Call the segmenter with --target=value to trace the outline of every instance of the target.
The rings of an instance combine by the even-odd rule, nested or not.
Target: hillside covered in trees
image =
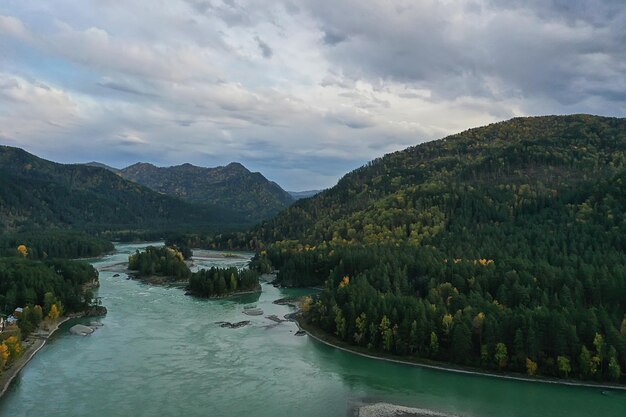
[[[96,232],[110,230],[179,230],[193,229],[210,230],[239,226],[244,218],[240,213],[225,210],[209,205],[196,205],[153,191],[148,188],[124,179],[104,168],[81,165],[65,165],[44,160],[17,148],[0,146],[0,233],[8,231],[23,231],[55,228],[81,230]]]
[[[310,199],[298,201],[285,212],[248,233],[217,236],[207,243],[222,247],[259,249],[261,269],[279,268],[278,281],[290,286],[321,285],[326,289],[304,306],[307,320],[338,339],[371,350],[499,370],[595,380],[622,381],[626,366],[626,119],[577,115],[514,119],[465,132],[388,155],[346,175],[336,186]]]
[[[208,168],[200,167],[189,164],[169,167],[159,167],[146,163],[137,163],[116,172],[122,177],[146,186],[156,191],[194,203],[205,204],[209,203],[222,209],[241,213],[242,217],[246,222],[255,223],[271,217],[287,207],[295,200],[277,184],[268,180],[261,174],[257,172],[253,173],[239,163],[232,163],[222,167]]]

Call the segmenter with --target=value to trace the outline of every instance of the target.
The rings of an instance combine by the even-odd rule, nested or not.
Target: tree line
[[[184,247],[180,249],[175,246],[170,247],[164,246],[159,248],[150,246],[143,251],[138,251],[129,257],[129,269],[137,271],[140,276],[146,277],[157,275],[167,277],[177,281],[188,280],[187,289],[190,293],[203,297],[218,297],[255,289],[259,287],[259,274],[256,270],[246,269],[239,270],[235,267],[202,269],[192,274],[184,259],[191,257],[191,251]]]

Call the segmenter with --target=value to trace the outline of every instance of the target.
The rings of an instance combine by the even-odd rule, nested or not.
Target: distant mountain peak
[[[87,163],[82,164],[82,165],[100,168],[102,168],[115,173],[118,173],[120,170],[116,168],[110,166],[96,161],[92,161]]]
[[[152,169],[154,168],[158,168],[158,167],[150,163],[142,162],[138,162],[136,163],[131,165],[121,170],[134,169],[144,169],[148,168]]]
[[[245,166],[238,162],[232,162],[227,165],[224,168],[235,171],[240,171],[250,173],[251,171],[245,167]]]
[[[269,218],[290,205],[295,200],[277,184],[268,180],[261,174],[252,172],[239,162],[232,162],[225,166],[210,168],[196,166],[189,163],[168,167],[157,167],[151,164],[137,163],[121,170],[120,175],[127,179],[148,187],[158,192],[174,196],[195,203],[206,204],[210,203],[227,210],[242,212],[247,215],[247,220],[255,222]]]

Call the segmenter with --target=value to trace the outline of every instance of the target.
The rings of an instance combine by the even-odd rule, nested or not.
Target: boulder
[[[94,329],[90,327],[79,324],[77,324],[70,328],[70,331],[72,334],[85,336],[88,335],[92,334],[94,331]]]

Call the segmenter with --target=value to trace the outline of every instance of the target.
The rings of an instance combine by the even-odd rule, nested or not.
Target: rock
[[[258,308],[253,308],[249,309],[245,309],[243,312],[244,314],[252,316],[259,316],[264,314],[263,310],[262,310]]]
[[[97,317],[100,316],[104,316],[108,313],[106,307],[102,306],[92,306],[85,310],[85,316],[93,316]]]
[[[90,327],[79,324],[77,324],[70,328],[70,331],[72,334],[85,336],[88,335],[92,334],[95,330]]]
[[[306,332],[302,330],[298,330],[295,334],[295,336],[305,336],[306,334]]]
[[[119,277],[120,275],[121,274],[117,273],[112,276],[114,277]]]
[[[275,315],[269,315],[271,316],[266,316],[266,318],[277,323],[281,323],[287,321],[287,320],[280,319],[280,318]]]
[[[215,323],[220,325],[220,327],[233,329],[243,327],[251,323],[249,322],[251,321],[242,321],[234,323],[226,322],[215,322]]]

